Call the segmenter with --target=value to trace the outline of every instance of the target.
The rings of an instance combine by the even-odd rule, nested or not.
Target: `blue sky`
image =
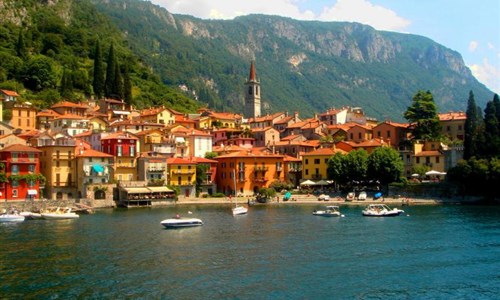
[[[237,16],[255,13],[278,15],[304,20],[337,21],[352,21],[370,25],[377,29],[391,31],[423,35],[461,54],[466,64],[471,70],[476,78],[494,92],[500,94],[500,0],[494,0],[248,0],[244,1],[232,0],[150,0],[151,2],[164,7],[171,13],[186,14],[205,19],[231,19]]]

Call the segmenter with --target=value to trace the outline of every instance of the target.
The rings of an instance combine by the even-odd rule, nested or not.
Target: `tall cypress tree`
[[[128,105],[132,104],[132,83],[130,77],[128,64],[126,64],[124,68],[124,73],[123,77],[124,81],[124,100]]]
[[[27,51],[22,31],[21,29],[19,32],[17,43],[16,46],[16,53],[18,57],[25,59],[27,56]]]
[[[464,127],[464,159],[469,159],[474,156],[478,155],[478,145],[477,145],[481,122],[478,117],[479,115],[475,100],[474,95],[472,91],[470,91],[466,113],[466,119]]]
[[[486,158],[494,157],[500,155],[500,141],[499,122],[496,116],[497,114],[495,105],[493,101],[488,102],[484,111],[484,139],[485,143],[482,143],[482,147],[483,151],[482,156]]]
[[[113,96],[115,91],[116,91],[115,85],[116,73],[115,75],[116,67],[116,60],[115,56],[113,42],[110,46],[107,59],[107,67],[106,71],[105,88],[105,96],[107,97],[111,97]]]
[[[96,42],[94,58],[94,73],[93,84],[94,94],[98,99],[102,97],[104,94],[104,89],[105,77],[104,68],[102,60],[102,54],[99,40],[96,41]]]
[[[65,68],[64,67],[60,88],[60,93],[63,98],[72,99],[73,97],[73,85],[72,72],[69,71]]]
[[[119,64],[115,62],[115,70],[114,89],[113,93],[117,99],[122,99],[124,98],[124,86],[122,78],[120,69]]]
[[[498,129],[500,133],[500,101],[499,96],[498,94],[494,94],[493,101],[494,106],[495,106],[496,113],[496,117],[498,121]]]

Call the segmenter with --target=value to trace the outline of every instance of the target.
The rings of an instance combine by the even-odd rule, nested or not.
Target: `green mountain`
[[[351,106],[362,106],[369,115],[382,119],[401,120],[415,93],[420,89],[431,90],[440,111],[465,110],[469,91],[473,89],[478,105],[483,106],[494,94],[475,79],[458,53],[421,36],[378,31],[368,26],[355,23],[299,21],[276,16],[254,15],[239,17],[233,20],[203,20],[184,15],[175,15],[160,7],[142,0],[52,0],[42,4],[33,0],[0,0],[0,10],[9,22],[3,24],[16,24],[13,20],[23,12],[22,7],[42,7],[61,18],[66,26],[73,28],[87,37],[87,54],[85,58],[88,76],[92,76],[92,49],[98,36],[106,49],[112,40],[118,45],[121,61],[133,62],[134,101],[139,105],[164,103],[166,99],[154,98],[163,94],[150,92],[161,88],[156,83],[163,82],[173,96],[167,100],[178,105],[185,102],[190,109],[196,106],[188,97],[193,97],[215,109],[242,112],[244,83],[247,79],[251,60],[255,60],[257,71],[262,86],[263,112],[286,111],[300,111],[302,116],[309,116],[330,107]],[[5,12],[6,3],[13,3],[18,8]],[[156,87],[143,91],[142,85],[149,86],[152,78]],[[182,95],[177,86],[186,87],[190,90]],[[11,40],[16,41],[16,30],[12,29]],[[33,10],[27,9],[27,15],[38,15]],[[69,43],[63,38],[65,47]]]

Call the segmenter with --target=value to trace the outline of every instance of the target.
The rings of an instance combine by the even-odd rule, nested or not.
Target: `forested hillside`
[[[410,104],[412,96],[419,90],[431,90],[440,111],[465,110],[469,90],[474,90],[478,104],[483,106],[494,94],[475,79],[458,53],[421,36],[378,31],[368,26],[352,23],[299,21],[275,16],[252,15],[229,20],[202,20],[189,16],[171,14],[163,8],[142,0],[52,0],[44,4],[31,0],[0,0],[0,12],[5,16],[2,20],[0,54],[0,86],[18,90],[26,87],[23,96],[47,105],[63,93],[67,98],[78,99],[95,93],[93,84],[97,42],[99,40],[104,70],[110,64],[109,49],[113,43],[120,76],[125,89],[125,77],[130,76],[132,101],[139,107],[166,103],[181,111],[193,110],[200,104],[189,98],[194,98],[214,109],[241,112],[244,83],[248,76],[250,62],[254,59],[262,86],[263,113],[283,110],[300,111],[304,117],[331,107],[349,106],[362,106],[369,115],[382,119],[401,120],[403,113]],[[42,75],[32,76],[41,68],[46,79]],[[187,92],[179,91],[178,86],[187,88]],[[52,67],[47,71],[40,65]],[[69,84],[63,77],[70,78]]]
[[[102,65],[101,84],[110,90],[103,90],[101,96],[125,98],[137,107],[165,104],[181,111],[194,111],[198,106],[198,102],[191,99],[175,87],[168,87],[161,80],[141,58],[131,51],[125,35],[104,15],[98,12],[94,5],[87,1],[51,1],[47,3],[32,0],[12,1],[0,1],[1,24],[0,31],[0,88],[13,90],[21,94],[23,100],[28,100],[41,108],[46,107],[62,99],[78,101],[95,95],[94,69],[96,57],[100,57]],[[95,55],[97,50],[101,55]],[[129,95],[125,97],[127,90]]]

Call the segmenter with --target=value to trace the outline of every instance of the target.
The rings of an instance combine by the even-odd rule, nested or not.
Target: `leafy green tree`
[[[197,194],[201,191],[201,187],[205,182],[207,178],[207,173],[210,168],[210,166],[206,164],[197,164],[196,167],[196,190]]]
[[[398,181],[404,169],[403,162],[397,150],[396,150],[391,147],[379,147],[374,150],[368,157],[368,174],[370,178],[380,180],[381,184],[387,185],[392,182]]]
[[[114,47],[113,42],[110,46],[107,59],[107,65],[105,83],[105,96],[107,97],[111,97],[113,96],[115,91],[116,91],[115,84],[116,76],[115,71],[116,73],[116,59],[114,51]]]
[[[21,79],[25,86],[25,87],[34,91],[40,91],[46,88],[52,88],[56,87],[57,77],[53,67],[53,62],[51,59],[44,56],[35,56],[26,63],[23,67],[21,71]]]
[[[474,156],[478,155],[478,144],[479,136],[481,133],[481,125],[482,121],[479,117],[479,115],[473,92],[470,90],[466,114],[466,120],[464,126],[464,159],[468,159]]]
[[[94,94],[98,99],[102,97],[104,95],[104,91],[105,75],[104,68],[102,60],[102,56],[99,39],[96,42],[94,54],[94,69],[93,76],[94,74],[93,80],[92,87],[93,85]]]
[[[219,155],[215,152],[206,152],[205,154],[205,158],[208,159],[213,159],[217,157]]]
[[[367,178],[368,164],[368,153],[363,149],[359,149],[357,150],[351,151],[347,154],[345,163],[346,169],[346,174],[343,175],[350,181],[362,181]]]
[[[71,72],[64,68],[62,78],[61,77],[60,93],[63,98],[72,99],[73,97],[73,87],[72,76]]]
[[[437,108],[432,95],[430,91],[425,91],[419,90],[413,98],[413,102],[404,114],[404,116],[409,122],[414,124],[415,126],[413,133],[415,139],[428,140],[438,140],[441,134],[441,129],[437,112]]]
[[[347,183],[347,176],[345,176],[347,171],[346,167],[347,155],[338,152],[331,156],[328,160],[327,174],[328,178],[334,180],[336,184],[343,185]]]

